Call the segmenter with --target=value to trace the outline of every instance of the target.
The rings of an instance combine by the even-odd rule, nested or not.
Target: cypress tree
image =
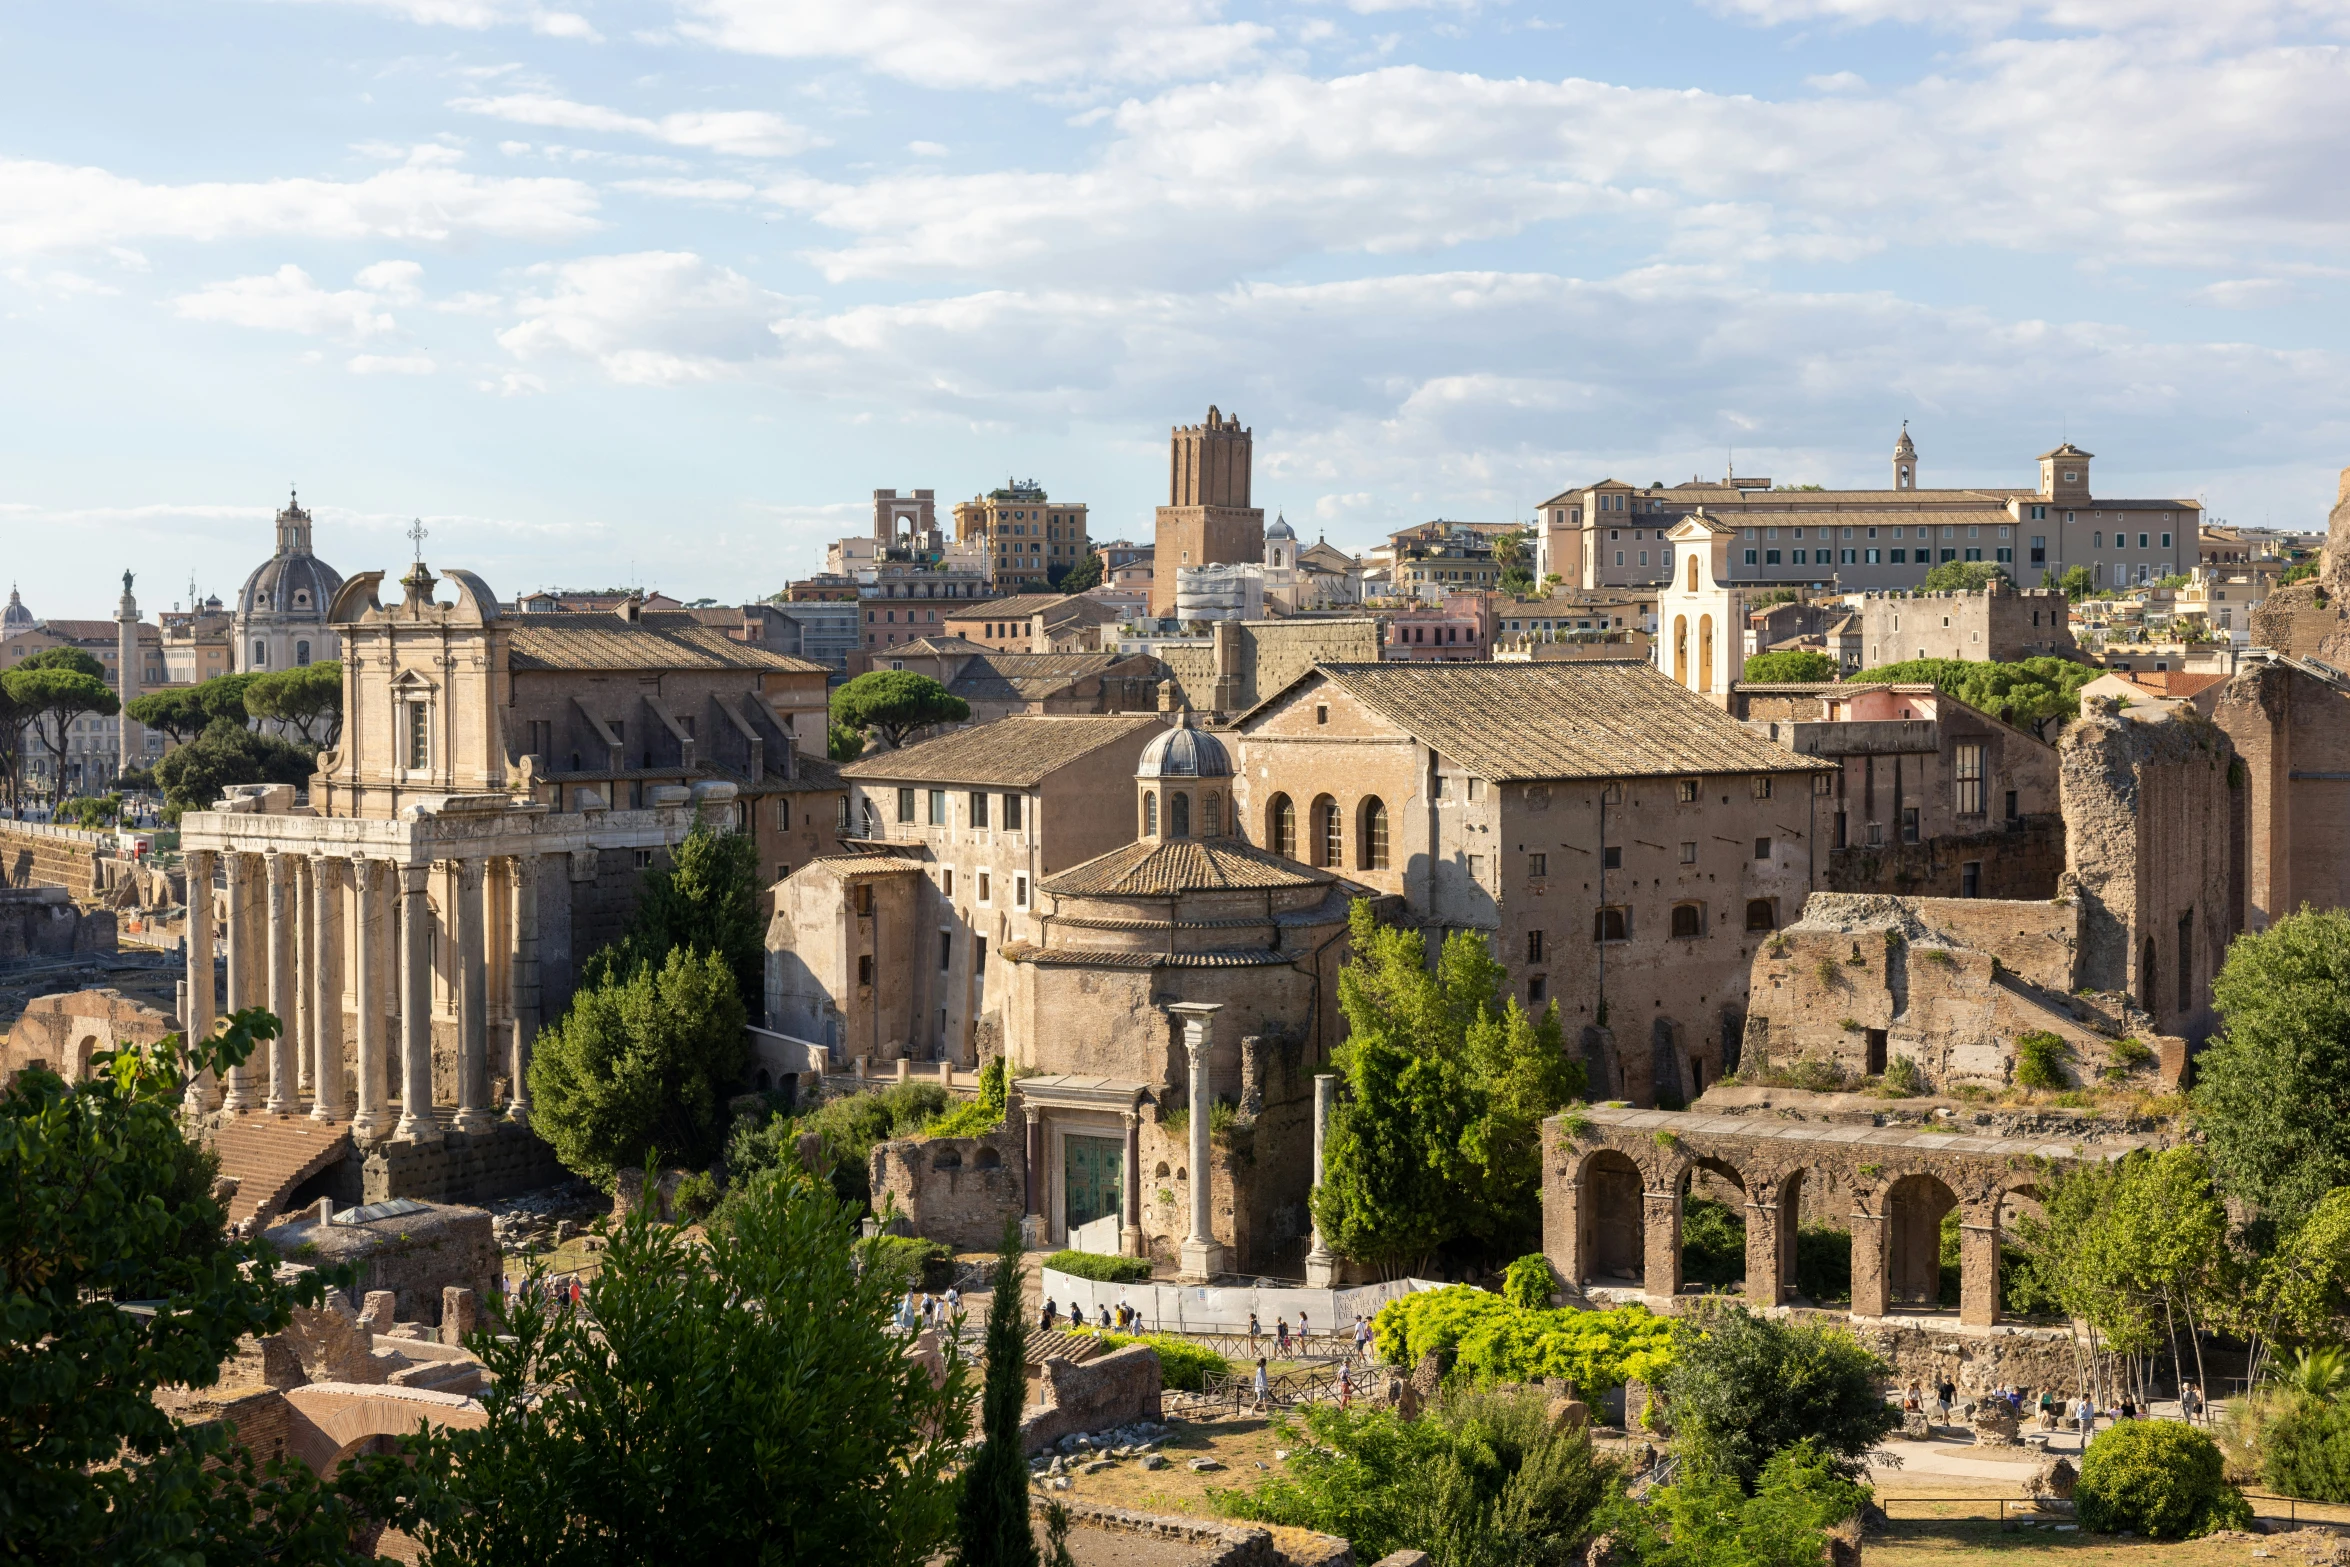
[[[1007,1220],[1004,1240],[994,1272],[986,1339],[986,1370],[982,1401],[982,1445],[965,1473],[959,1516],[960,1567],[1038,1567],[1039,1557],[1029,1512],[1027,1467],[1019,1432],[1026,1395],[1024,1322],[1021,1296],[1024,1273],[1018,1220]]]

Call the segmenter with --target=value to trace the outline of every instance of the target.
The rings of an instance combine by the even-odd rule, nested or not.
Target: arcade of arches
[[[1997,1322],[1999,1229],[2018,1201],[2035,1199],[2046,1167],[2120,1156],[2128,1147],[2120,1142],[2085,1154],[2074,1144],[1677,1112],[1598,1107],[1579,1112],[1582,1122],[1571,1135],[1561,1116],[1544,1123],[1544,1252],[1571,1289],[1593,1284],[1636,1285],[1656,1304],[1678,1295],[1682,1284],[1681,1221],[1687,1187],[1701,1174],[1743,1198],[1746,1242],[1745,1295],[1749,1305],[1780,1305],[1794,1297],[1797,1223],[1807,1181],[1851,1193],[1852,1316],[1877,1319],[1904,1308],[1935,1310],[1939,1290],[1940,1234],[1945,1214],[1959,1213],[1962,1324],[1987,1327]]]

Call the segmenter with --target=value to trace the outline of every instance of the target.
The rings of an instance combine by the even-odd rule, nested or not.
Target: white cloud
[[[786,303],[736,272],[685,252],[647,252],[589,258],[533,268],[531,274],[541,288],[515,301],[522,320],[498,335],[499,343],[524,360],[568,358],[595,362],[610,378],[624,383],[671,384],[732,376],[777,350],[769,325]]]
[[[396,319],[382,310],[378,294],[366,288],[334,291],[319,288],[302,268],[288,263],[272,274],[237,278],[209,284],[172,301],[179,315],[186,319],[357,341],[389,334],[397,329]],[[386,263],[366,270],[371,273],[402,263]]]
[[[1217,0],[678,0],[686,32],[722,48],[780,57],[849,59],[887,75],[945,89],[1015,88],[1194,79],[1238,68],[1252,61],[1273,30],[1257,23],[1223,22]]]
[[[515,123],[545,128],[635,135],[677,146],[748,157],[787,157],[816,144],[815,139],[803,128],[775,114],[760,110],[684,111],[651,118],[540,93],[519,93],[486,98],[455,99],[450,107]]]
[[[572,238],[596,228],[596,197],[590,186],[565,178],[487,178],[447,166],[447,149],[418,148],[405,165],[353,181],[304,178],[156,185],[100,169],[21,159],[0,159],[0,254],[115,246],[126,240],[172,238],[205,241],[242,236],[302,236],[342,240],[376,238],[438,243],[473,234],[542,241]]]
[[[813,256],[832,278],[944,275],[1215,284],[1314,253],[1421,253],[1573,220],[1575,236],[1707,254],[1720,266],[1784,256],[1837,259],[1908,243],[1977,244],[2202,267],[2269,247],[2337,254],[2350,245],[2350,186],[2333,176],[2334,149],[2350,142],[2350,50],[2269,48],[2217,59],[2148,59],[2109,39],[1990,46],[1967,78],[1937,76],[1890,92],[1847,91],[1783,102],[1702,91],[1508,79],[1401,66],[1327,80],[1287,73],[1176,87],[1116,109],[1113,136],[1087,164],[1069,171],[883,172],[861,182],[784,179],[769,196],[848,239]]]
[[[418,25],[445,26],[472,31],[519,25],[544,36],[590,42],[601,41],[601,36],[585,17],[576,12],[542,6],[522,0],[310,0],[385,13]]]

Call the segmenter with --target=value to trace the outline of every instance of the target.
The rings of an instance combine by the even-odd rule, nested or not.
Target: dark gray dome
[[[1186,725],[1170,729],[1152,741],[1141,754],[1136,777],[1141,778],[1197,778],[1230,777],[1233,771],[1226,748],[1215,736]]]
[[[339,574],[310,554],[282,554],[262,564],[248,578],[238,596],[238,613],[248,617],[260,612],[315,617],[323,621],[327,607],[343,582]]]
[[[1264,537],[1268,540],[1289,540],[1295,537],[1294,530],[1286,523],[1285,515],[1277,513],[1276,522],[1266,529]]]
[[[5,609],[0,611],[0,632],[11,634],[32,629],[35,624],[35,617],[21,602],[18,591],[12,586]]]

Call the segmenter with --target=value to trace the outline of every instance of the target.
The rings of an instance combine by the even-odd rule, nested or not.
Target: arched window
[[[1203,836],[1219,836],[1222,830],[1222,812],[1221,797],[1219,793],[1211,791],[1205,795],[1203,805]]]
[[[1698,563],[1694,551],[1688,559],[1687,580],[1687,591],[1693,594],[1698,590]]]
[[[1190,836],[1190,796],[1186,791],[1171,792],[1168,798],[1169,836],[1181,838]]]
[[[1688,683],[1688,657],[1689,653],[1688,624],[1686,616],[1675,616],[1673,630],[1673,677],[1676,683],[1686,687]]]
[[[1334,800],[1329,795],[1317,798],[1312,808],[1311,827],[1313,838],[1313,864],[1334,870],[1342,866],[1342,819]]]
[[[1158,832],[1158,799],[1155,791],[1146,791],[1143,796],[1143,821],[1142,830],[1144,837],[1156,836]]]
[[[1292,800],[1285,794],[1276,794],[1268,805],[1266,834],[1268,847],[1276,854],[1295,859],[1298,853],[1296,812]]]
[[[1703,906],[1694,902],[1675,904],[1670,910],[1670,936],[1678,938],[1697,938],[1703,935]]]
[[[311,662],[311,644],[306,639],[296,642],[295,653],[295,661],[298,667],[307,667]]]
[[[1746,906],[1745,929],[1750,932],[1766,932],[1776,929],[1775,908],[1773,899],[1750,899]]]
[[[1389,864],[1388,820],[1383,801],[1376,797],[1369,797],[1360,808],[1360,826],[1358,832],[1359,869],[1367,870],[1385,870]]]

